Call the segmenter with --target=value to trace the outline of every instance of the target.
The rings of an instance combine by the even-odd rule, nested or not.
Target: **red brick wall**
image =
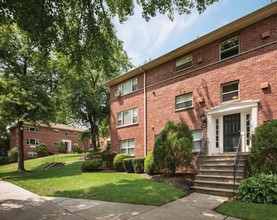
[[[245,28],[238,32],[211,43],[191,52],[193,56],[193,67],[175,74],[175,59],[147,71],[146,75],[147,95],[147,137],[148,151],[152,150],[154,143],[154,138],[162,129],[168,120],[179,121],[185,121],[192,130],[201,129],[200,115],[210,108],[221,104],[220,96],[222,84],[238,80],[240,87],[240,100],[260,100],[259,105],[259,124],[266,120],[273,119],[277,119],[277,44],[276,42],[268,46],[259,48],[261,46],[277,40],[277,14],[264,20]],[[143,75],[139,75],[139,91],[116,99],[112,94],[116,90],[116,86],[111,87],[111,141],[113,150],[119,151],[119,141],[127,139],[135,139],[135,156],[139,157],[143,156],[143,90]],[[236,35],[240,35],[240,55],[219,62],[219,43]],[[124,110],[130,109],[138,106],[139,113],[138,117],[139,121],[138,125],[116,129],[116,114]],[[186,110],[175,112],[175,96],[191,92],[193,93],[194,107]],[[269,90],[262,90],[260,84],[264,82],[269,82],[270,86]],[[270,31],[270,36],[262,40],[261,36],[264,31]],[[205,101],[201,106],[196,100],[202,96]],[[202,56],[203,62],[199,63],[196,61]]]

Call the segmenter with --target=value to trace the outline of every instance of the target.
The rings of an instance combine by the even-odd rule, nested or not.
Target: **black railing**
[[[240,134],[240,137],[238,143],[235,157],[233,167],[234,171],[233,178],[233,182],[235,188],[235,186],[237,173],[239,166],[241,154],[241,140],[242,136]]]
[[[208,141],[207,139],[203,141],[200,150],[194,160],[193,165],[193,179],[194,179],[196,174],[197,174],[199,169],[201,168],[204,161],[207,153],[208,151]]]

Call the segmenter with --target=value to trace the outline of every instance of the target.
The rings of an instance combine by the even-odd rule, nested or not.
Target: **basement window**
[[[30,151],[32,152],[28,152],[28,158],[36,158],[37,156],[37,152]]]
[[[192,67],[192,55],[188,55],[186,56],[181,58],[177,60],[176,59],[175,70],[178,71],[186,69],[190,67]]]
[[[234,37],[225,41],[220,44],[220,59],[222,60],[236,55],[239,54],[239,36],[235,36],[237,37]]]

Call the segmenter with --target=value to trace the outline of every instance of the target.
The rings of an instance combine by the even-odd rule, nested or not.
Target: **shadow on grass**
[[[106,201],[122,203],[149,205],[159,206],[177,199],[186,195],[184,192],[178,189],[169,186],[164,184],[154,182],[150,180],[142,179],[137,179],[135,180],[121,180],[115,183],[110,183],[99,186],[93,186],[88,188],[76,190],[68,190],[58,191],[54,192],[53,196],[62,197],[77,198]]]

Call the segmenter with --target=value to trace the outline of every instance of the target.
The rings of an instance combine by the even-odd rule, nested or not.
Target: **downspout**
[[[139,68],[143,71],[144,77],[143,89],[144,95],[144,157],[146,157],[147,153],[147,104],[146,87],[146,75],[145,70],[141,67]]]

